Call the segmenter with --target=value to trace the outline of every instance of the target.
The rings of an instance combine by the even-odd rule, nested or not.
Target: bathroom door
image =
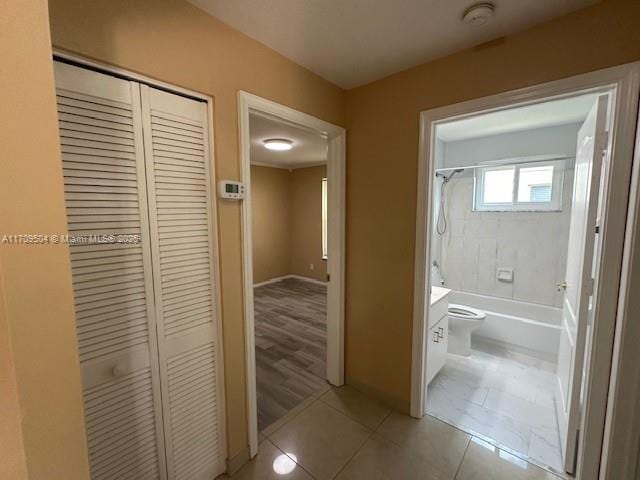
[[[567,472],[574,473],[576,462],[578,438],[582,408],[581,394],[585,359],[589,318],[591,314],[590,299],[593,293],[593,266],[599,192],[603,159],[607,146],[606,132],[607,108],[608,96],[602,95],[595,102],[578,133],[575,166],[572,207],[570,223],[566,276],[565,281],[558,285],[564,292],[561,335],[557,370],[558,380],[556,403],[564,466]]]

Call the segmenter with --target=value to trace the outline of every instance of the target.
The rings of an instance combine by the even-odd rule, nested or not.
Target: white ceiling
[[[465,119],[448,122],[436,126],[436,137],[445,142],[456,141],[517,131],[533,129],[580,122],[584,120],[597,98],[597,94],[589,94],[581,96],[510,109],[497,112],[484,114]]]
[[[252,113],[250,117],[250,138],[251,142],[250,153],[250,160],[252,164],[291,169],[306,167],[326,163],[327,151],[327,141],[317,133],[289,124],[279,120]],[[288,151],[275,151],[267,150],[264,146],[263,141],[271,138],[278,138],[287,139],[293,142],[292,149]]]
[[[344,88],[352,88],[439,57],[515,32],[597,2],[599,0],[491,0],[496,5],[494,22],[482,27],[473,27],[462,22],[460,17],[475,0],[187,0],[219,19],[328,80]]]

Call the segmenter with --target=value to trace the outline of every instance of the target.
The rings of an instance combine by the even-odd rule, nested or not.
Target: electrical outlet
[[[312,262],[309,266],[310,270],[314,271],[312,270],[314,270],[314,265]]]

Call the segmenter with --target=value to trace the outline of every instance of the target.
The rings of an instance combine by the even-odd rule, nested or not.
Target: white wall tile
[[[556,290],[556,284],[564,279],[571,200],[572,171],[568,170],[565,175],[565,183],[562,212],[474,212],[472,208],[473,200],[473,176],[465,174],[455,177],[447,184],[446,208],[448,221],[447,233],[437,242],[441,249],[442,274],[449,288],[475,293],[553,306],[561,306],[562,297]],[[499,282],[496,277],[498,268],[512,268],[514,272],[514,283]]]

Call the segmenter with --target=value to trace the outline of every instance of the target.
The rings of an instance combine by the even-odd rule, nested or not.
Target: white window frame
[[[322,259],[327,261],[328,255],[328,230],[327,226],[328,220],[328,199],[327,178],[322,178],[322,184],[321,190],[322,200],[321,205],[322,203]]]
[[[519,212],[562,211],[563,186],[565,165],[563,160],[550,160],[544,161],[497,164],[475,168],[474,189],[474,200],[473,211],[510,211]],[[521,202],[517,200],[518,196],[520,169],[533,167],[534,166],[553,166],[552,195],[550,202]],[[483,201],[485,172],[492,170],[507,169],[514,168],[514,175],[512,197],[512,201],[508,203],[487,203]]]

